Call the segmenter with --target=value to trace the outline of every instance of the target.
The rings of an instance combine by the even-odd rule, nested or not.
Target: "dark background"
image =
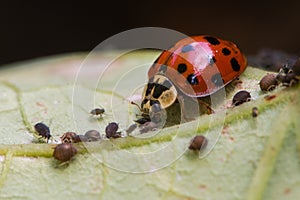
[[[88,1],[74,2],[63,2],[56,4],[39,1],[39,3],[28,3],[28,1],[12,2],[2,2],[0,8],[0,22],[1,26],[0,37],[0,65],[13,62],[44,56],[70,52],[91,50],[101,42],[114,34],[133,28],[151,26],[168,28],[176,30],[188,35],[209,34],[233,41],[248,55],[255,54],[262,48],[269,48],[281,50],[288,53],[299,55],[300,51],[300,1],[272,1],[268,2],[244,1],[171,1],[132,1],[128,2],[107,0],[94,3]]]

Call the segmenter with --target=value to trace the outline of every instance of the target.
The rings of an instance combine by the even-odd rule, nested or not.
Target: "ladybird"
[[[35,131],[41,136],[47,140],[47,144],[49,140],[52,136],[51,136],[49,127],[43,123],[40,122],[40,123],[35,124],[34,127]]]
[[[61,143],[56,146],[53,153],[53,157],[60,161],[65,162],[70,160],[73,156],[77,154],[77,149],[70,143]]]
[[[160,104],[162,109],[166,109],[175,103],[179,96],[183,95],[200,98],[208,96],[214,93],[238,77],[246,68],[247,64],[247,60],[245,56],[235,44],[229,41],[223,40],[215,37],[203,35],[204,36],[194,36],[182,39],[168,50],[164,50],[151,66],[148,72],[148,82],[143,91],[141,106],[142,113],[150,113],[151,109],[154,104]]]

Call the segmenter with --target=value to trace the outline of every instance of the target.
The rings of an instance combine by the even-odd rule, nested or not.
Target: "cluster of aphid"
[[[261,90],[265,92],[274,90],[275,88],[281,84],[283,86],[289,87],[294,85],[299,82],[299,79],[292,69],[288,65],[284,65],[279,71],[279,73],[275,74],[268,74],[263,77],[259,83]]]
[[[98,131],[94,130],[88,130],[84,135],[78,134],[74,132],[67,132],[65,133],[60,137],[61,143],[57,145],[54,149],[53,156],[58,160],[63,162],[68,161],[74,156],[77,154],[77,149],[73,145],[73,143],[98,141],[102,139],[104,139],[103,138]],[[45,124],[40,122],[34,125],[34,128],[38,135],[46,139],[47,143],[49,143],[48,142],[52,136],[50,132],[50,128],[46,125]],[[117,123],[115,122],[111,122],[106,126],[105,131],[105,137],[108,138],[116,138],[121,137],[121,132],[118,132],[119,127]],[[96,115],[101,115],[104,113],[104,109],[97,108],[93,110],[92,109],[91,114]]]

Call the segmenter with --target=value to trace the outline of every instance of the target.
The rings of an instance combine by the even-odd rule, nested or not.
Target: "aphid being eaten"
[[[48,144],[49,139],[52,137],[50,133],[50,128],[46,125],[43,123],[38,123],[36,124],[35,124],[34,128],[35,130],[38,134],[40,136],[43,138],[45,138]]]
[[[65,162],[70,160],[73,156],[77,154],[77,149],[70,143],[61,143],[56,146],[53,153],[53,157],[60,161]]]

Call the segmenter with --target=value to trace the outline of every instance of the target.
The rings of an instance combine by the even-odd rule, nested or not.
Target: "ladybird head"
[[[153,108],[157,107],[157,103],[159,105],[161,109],[164,109],[172,105],[175,101],[177,97],[177,91],[175,87],[171,81],[166,77],[162,75],[157,74],[150,78],[148,83],[145,87],[143,93],[143,99],[141,104],[141,108],[144,113],[149,113],[152,109]]]

